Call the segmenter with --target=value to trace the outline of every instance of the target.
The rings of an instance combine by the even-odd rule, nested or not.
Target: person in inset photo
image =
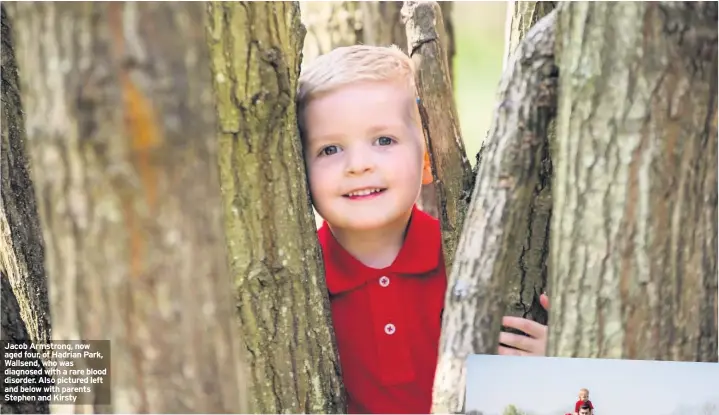
[[[575,404],[575,409],[574,414],[577,415],[588,414],[592,414],[594,409],[592,402],[589,399],[589,390],[586,388],[581,388],[578,395],[578,400]],[[582,412],[582,409],[586,407],[590,412]]]
[[[591,415],[593,414],[593,410],[591,406],[591,403],[587,402],[584,402],[579,409],[578,414],[579,415]]]

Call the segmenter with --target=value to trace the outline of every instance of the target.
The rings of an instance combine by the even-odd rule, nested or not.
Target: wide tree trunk
[[[553,116],[548,122],[548,130],[541,150],[542,156],[535,188],[530,203],[524,234],[512,244],[515,265],[508,275],[508,292],[505,315],[524,317],[547,325],[548,314],[539,301],[540,295],[546,290],[547,284],[550,235],[550,223],[552,215],[552,172],[551,145],[555,140],[555,124]],[[555,2],[539,1],[515,1],[510,4],[507,25],[510,29],[506,40],[505,61],[509,60],[519,44],[534,24],[553,10]],[[512,329],[504,329],[511,332],[520,333]]]
[[[1,116],[2,138],[0,142],[0,249],[0,282],[2,323],[0,337],[4,340],[20,343],[46,343],[50,337],[50,318],[47,285],[44,267],[44,249],[32,182],[29,175],[29,163],[26,151],[26,141],[17,67],[10,20],[4,6],[0,4],[0,16],[2,32],[1,62],[2,84]],[[7,402],[2,405],[2,413],[49,413],[48,402]],[[39,376],[35,376],[35,381],[39,382]]]
[[[507,276],[516,265],[516,243],[526,235],[530,207],[540,180],[541,162],[545,157],[548,129],[556,108],[556,68],[554,64],[555,11],[536,24],[520,44],[508,65],[500,84],[499,105],[495,111],[494,119],[479,160],[476,181],[454,264],[449,277],[445,306],[438,364],[433,393],[433,413],[463,413],[466,358],[472,354],[495,354],[497,350],[502,317],[505,313],[506,293],[509,284]]]
[[[208,30],[216,103],[220,126],[219,134],[220,162],[225,226],[242,332],[251,369],[251,410],[260,413],[337,413],[346,410],[321,254],[312,218],[300,139],[297,130],[295,100],[304,30],[301,25],[298,2],[213,2],[208,7],[210,20]]]
[[[571,2],[561,14],[557,53],[560,65],[560,89],[554,183],[550,281],[552,304],[550,320],[549,355],[557,356],[717,362],[717,2],[644,2],[594,3]]]
[[[132,413],[244,413],[242,371],[237,359],[239,352],[222,227],[214,117],[202,3],[147,2],[109,3],[12,3],[26,119],[26,133],[44,238],[53,320],[53,340],[100,339],[112,341],[112,403],[95,401],[93,410]]]

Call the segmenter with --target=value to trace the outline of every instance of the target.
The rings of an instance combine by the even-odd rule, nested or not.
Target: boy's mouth
[[[342,196],[353,200],[360,199],[367,199],[375,197],[379,195],[387,189],[383,188],[367,188],[353,191]]]

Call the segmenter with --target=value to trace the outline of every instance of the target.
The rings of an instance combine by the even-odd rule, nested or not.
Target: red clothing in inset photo
[[[584,403],[586,401],[578,400],[575,405],[575,413],[578,413],[579,411],[579,410]],[[586,403],[588,403],[590,407],[592,410],[594,409],[592,404],[591,401],[587,400]]]

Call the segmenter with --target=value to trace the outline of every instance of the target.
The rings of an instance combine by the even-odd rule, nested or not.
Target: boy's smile
[[[365,200],[373,198],[378,196],[386,190],[386,188],[368,187],[352,191],[342,196],[349,198],[351,200]]]
[[[313,204],[321,216],[329,223],[333,230],[348,230],[361,231],[382,229],[406,221],[421,189],[424,145],[421,131],[413,124],[410,116],[414,99],[408,88],[396,82],[361,82],[342,87],[312,100],[305,110],[306,128],[304,150]]]

